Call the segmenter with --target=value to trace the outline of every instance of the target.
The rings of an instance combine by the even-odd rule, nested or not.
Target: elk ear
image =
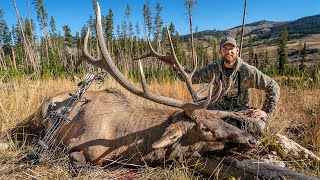
[[[173,144],[174,143],[180,138],[185,134],[183,133],[185,133],[181,127],[177,127],[177,124],[172,124],[174,125],[170,125],[166,130],[164,134],[159,140],[152,144],[152,148],[156,149],[159,148],[163,148]]]

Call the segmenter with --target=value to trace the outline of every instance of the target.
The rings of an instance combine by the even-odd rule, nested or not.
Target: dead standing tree
[[[26,59],[30,59],[29,60],[34,70],[38,72],[40,71],[39,62],[36,57],[35,52],[32,47],[32,43],[30,43],[30,42],[25,35],[23,23],[17,7],[16,4],[15,0],[13,0],[14,5],[18,19],[18,21],[21,33],[23,38],[23,42],[26,53]]]

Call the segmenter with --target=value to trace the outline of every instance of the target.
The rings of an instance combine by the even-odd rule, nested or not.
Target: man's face
[[[227,44],[225,45],[220,49],[220,53],[223,61],[224,61],[224,63],[232,65],[234,64],[237,58],[238,54],[238,48],[231,44]]]

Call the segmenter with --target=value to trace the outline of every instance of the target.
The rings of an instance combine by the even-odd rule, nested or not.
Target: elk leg
[[[71,174],[73,177],[78,176],[82,168],[86,165],[86,161],[84,156],[82,152],[76,151],[75,152],[71,152],[69,155],[69,159],[70,163],[69,165],[69,169],[71,173]]]

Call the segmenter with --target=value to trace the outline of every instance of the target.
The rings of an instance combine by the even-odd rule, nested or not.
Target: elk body
[[[166,159],[186,157],[198,157],[204,153],[215,153],[225,149],[235,147],[241,150],[246,150],[255,146],[256,141],[253,136],[223,121],[204,109],[195,110],[191,115],[181,110],[155,109],[141,106],[137,106],[133,103],[129,102],[125,96],[117,90],[113,89],[108,89],[101,91],[90,91],[85,94],[86,102],[79,102],[75,107],[68,118],[72,121],[64,126],[56,141],[56,145],[60,144],[68,149],[70,160],[77,165],[88,163],[99,165],[109,160],[134,164],[145,164],[152,165],[161,163]],[[52,120],[47,117],[49,112],[48,105],[53,102],[56,104],[55,110],[59,111],[69,101],[70,97],[68,92],[64,92],[44,102],[38,112],[30,119],[29,124],[42,124],[46,127],[51,126]],[[36,126],[29,126],[32,130]]]

